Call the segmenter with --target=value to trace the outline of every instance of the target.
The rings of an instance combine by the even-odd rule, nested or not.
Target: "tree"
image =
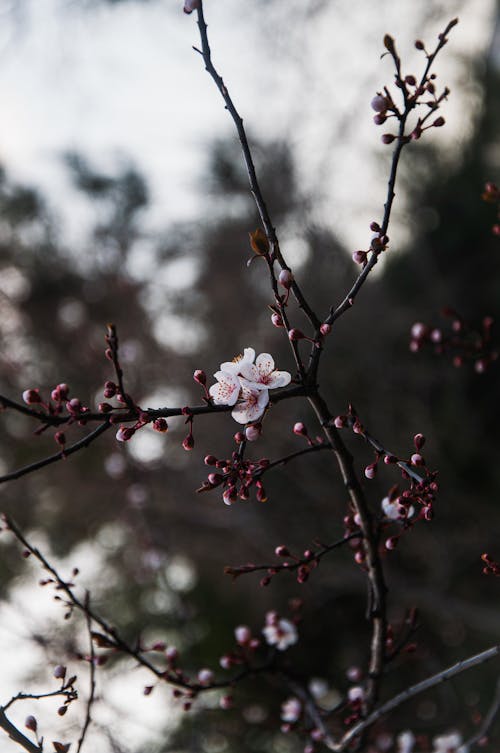
[[[1,482],[16,481],[57,465],[62,479],[76,461],[82,473],[91,473],[86,447],[93,445],[94,459],[106,432],[131,449],[141,438],[167,434],[171,420],[180,419],[185,429],[171,458],[168,516],[157,505],[152,519],[137,526],[138,547],[131,556],[115,545],[112,554],[127,575],[117,590],[105,581],[79,591],[77,567],[67,577],[32,541],[9,513],[4,526],[45,571],[42,584],[55,592],[70,626],[81,617],[90,646],[82,649],[80,636],[62,632],[63,650],[89,666],[90,689],[75,748],[82,749],[96,708],[96,677],[128,660],[148,673],[145,696],[158,695],[161,686],[171,686],[179,708],[188,712],[214,696],[230,721],[218,721],[237,749],[238,698],[265,697],[274,713],[281,705],[282,732],[307,750],[427,750],[431,734],[435,750],[464,750],[489,738],[500,703],[488,677],[489,707],[475,700],[475,719],[462,730],[455,722],[460,702],[431,722],[402,709],[404,702],[498,656],[499,646],[474,647],[461,658],[419,675],[411,656],[427,665],[432,654],[432,630],[417,641],[417,610],[398,594],[397,575],[412,567],[416,540],[425,541],[438,506],[439,477],[423,453],[426,438],[417,425],[411,442],[406,420],[395,445],[385,446],[371,427],[381,405],[392,411],[392,397],[380,383],[388,364],[376,372],[366,354],[377,345],[374,318],[387,318],[387,281],[367,289],[366,280],[390,247],[389,230],[399,163],[405,149],[446,124],[439,111],[450,93],[436,82],[433,64],[458,20],[451,20],[430,50],[417,40],[423,63],[421,75],[406,74],[394,39],[386,34],[383,45],[394,66],[395,82],[376,93],[372,102],[375,124],[383,128],[382,143],[392,149],[383,216],[372,222],[369,246],[352,254],[360,270],[354,281],[337,241],[320,228],[309,229],[310,257],[300,278],[290,267],[278,240],[279,219],[300,213],[303,202],[286,145],[273,143],[266,152],[280,163],[280,182],[274,168],[262,168],[231,96],[213,63],[201,0],[187,0],[184,12],[196,14],[200,35],[199,53],[236,127],[255,209],[246,202],[230,225],[211,224],[200,231],[183,228],[160,244],[156,257],[176,261],[179,247],[195,247],[201,238],[208,253],[199,261],[200,293],[192,309],[174,292],[168,306],[185,317],[185,338],[196,337],[195,313],[202,313],[205,347],[197,346],[194,376],[198,399],[190,392],[185,403],[149,408],[148,395],[165,382],[163,366],[153,364],[154,280],[133,286],[126,275],[126,263],[140,234],[136,217],[147,201],[147,187],[131,166],[114,178],[94,170],[78,155],[67,156],[78,186],[107,210],[97,223],[94,239],[106,253],[96,259],[98,271],[79,277],[55,245],[39,198],[26,190],[4,191],[16,243],[34,268],[39,288],[54,290],[52,311],[37,305],[36,285],[30,297],[33,346],[41,366],[38,384],[50,383],[52,323],[57,318],[68,324],[63,342],[71,362],[54,388],[27,386],[15,368],[5,369],[13,384],[23,382],[23,402],[4,395],[0,398],[7,418],[23,441],[11,452],[20,467],[3,475]],[[206,478],[199,486],[200,499],[220,494],[240,531],[262,519],[258,503],[277,498],[278,515],[268,515],[257,551],[274,549],[271,559],[226,566],[226,574],[239,581],[258,577],[267,595],[257,599],[266,613],[264,628],[245,624],[249,611],[235,609],[234,636],[218,635],[220,594],[203,587],[194,601],[161,599],[146,628],[130,603],[153,595],[147,570],[157,572],[165,537],[176,538],[169,514],[181,507],[188,488],[178,472],[182,454],[200,448],[205,454]],[[489,316],[476,329],[459,311],[446,309],[452,331],[417,321],[411,329],[411,350],[429,347],[480,374],[496,368]],[[105,502],[113,542],[115,521],[143,508],[146,493],[141,483],[121,483],[121,455],[112,454],[106,481],[102,472],[77,485],[72,507],[56,523],[69,527],[75,514],[85,515],[89,495]],[[31,751],[43,751],[42,726],[31,713],[25,723],[28,733],[10,720],[10,708],[19,701],[61,697],[60,716],[77,701],[80,683],[61,658],[54,671],[58,688],[16,695],[2,707],[0,725],[17,745]],[[214,151],[213,191],[242,197],[242,180],[230,149],[219,143]],[[328,574],[318,590],[325,601],[309,615],[298,598],[289,599],[288,576],[305,591],[321,571],[335,569],[356,585],[346,593]],[[81,342],[95,342],[95,327],[101,317],[112,320],[118,311],[133,338],[120,347],[116,325],[108,325],[105,337],[106,372],[94,372],[95,344],[87,351]],[[39,460],[39,447],[26,442],[24,430],[35,425],[57,448]],[[101,378],[104,385],[97,410],[82,397],[84,371],[93,376],[87,394]],[[248,264],[227,251],[241,240],[243,228],[250,228]],[[233,321],[233,311],[239,311],[246,278],[254,286],[242,321]],[[18,228],[35,221],[42,231],[36,243],[26,243]],[[181,726],[178,744],[186,746],[185,735],[198,741],[199,721]],[[341,336],[342,325],[355,315],[363,296],[367,301],[355,328]],[[184,634],[187,651],[179,653],[167,637],[175,628]],[[213,627],[204,646],[192,638],[205,619]],[[483,554],[484,574],[498,575],[500,568],[492,555]],[[225,546],[223,556],[241,557],[242,546],[236,538]],[[85,285],[95,305],[83,312],[77,302]],[[162,468],[149,468],[157,495],[164,485]],[[212,384],[199,366],[222,361]],[[169,347],[169,370],[182,369],[185,361]],[[362,582],[369,589],[365,619],[357,592]],[[271,733],[249,747],[276,750]],[[352,373],[359,379],[361,404],[350,396]],[[489,182],[484,197],[496,206],[499,190]],[[233,362],[234,327],[244,348]],[[39,257],[49,249],[53,255],[50,267],[40,266]],[[278,187],[285,181],[290,190],[284,203]],[[289,351],[274,348],[278,331]],[[196,531],[192,540],[203,543],[207,531]],[[210,668],[215,656],[220,657],[221,673]],[[53,742],[54,750],[68,750],[68,742]],[[157,749],[170,750],[178,743],[168,740]],[[353,371],[338,369],[351,356]],[[219,272],[222,258],[231,282]],[[61,543],[61,554],[68,550],[72,537]],[[215,330],[216,316],[224,318],[223,328]],[[406,725],[428,738],[416,739]],[[284,465],[290,472],[272,480]],[[339,288],[334,306],[330,286]],[[277,208],[271,218],[269,194]],[[60,306],[58,285],[66,298]],[[153,299],[140,306],[144,293]],[[328,684],[313,678],[326,674]],[[417,409],[410,422],[421,420]],[[130,504],[124,512],[122,494]]]

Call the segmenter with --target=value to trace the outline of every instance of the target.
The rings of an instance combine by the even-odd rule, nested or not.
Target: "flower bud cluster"
[[[401,61],[397,53],[394,39],[387,34],[384,39],[384,45],[391,56],[396,70],[395,85],[400,92],[403,100],[401,110],[396,104],[388,88],[384,87],[383,91],[379,91],[371,102],[371,106],[375,113],[373,120],[376,125],[381,126],[390,118],[405,123],[409,114],[418,107],[426,109],[425,114],[418,117],[417,122],[409,134],[400,135],[388,132],[383,134],[381,138],[383,144],[389,145],[398,140],[404,144],[421,137],[426,129],[442,127],[445,123],[444,117],[439,116],[430,121],[442,103],[450,95],[447,86],[438,96],[435,83],[436,75],[430,72],[430,66],[426,64],[425,73],[419,81],[414,74],[409,74],[403,77],[401,73]],[[425,45],[418,39],[415,44],[416,48],[425,52]],[[447,27],[447,32],[458,22],[455,18]],[[440,41],[440,47],[447,40],[444,36]],[[432,62],[435,55],[431,57],[426,53],[428,61]]]
[[[202,492],[209,491],[218,487],[223,489],[222,499],[226,505],[231,505],[239,499],[244,501],[249,499],[251,488],[255,487],[257,500],[261,502],[267,501],[266,493],[260,477],[269,465],[269,461],[266,457],[256,461],[252,461],[242,458],[236,450],[229,459],[219,459],[212,455],[206,455],[205,464],[214,468],[208,475],[207,479],[197,491]],[[235,435],[241,441],[246,438],[242,433],[241,437]]]
[[[496,204],[497,216],[497,222],[492,227],[492,232],[495,236],[500,237],[500,191],[496,184],[492,182],[487,182],[482,196],[483,200],[489,203]]]
[[[457,369],[469,362],[478,374],[484,373],[498,358],[498,351],[492,341],[491,333],[494,321],[491,316],[485,316],[478,328],[474,326],[453,309],[446,306],[442,311],[442,315],[450,320],[451,324],[445,329],[441,327],[429,326],[421,322],[414,323],[411,329],[409,347],[411,352],[417,353],[429,345],[437,355],[445,355],[451,357],[452,363]]]

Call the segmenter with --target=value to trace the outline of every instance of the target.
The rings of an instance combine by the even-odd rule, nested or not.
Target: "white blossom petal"
[[[268,389],[273,389],[286,386],[290,383],[291,379],[291,373],[284,371],[274,371],[269,375],[267,385]]]
[[[238,377],[234,374],[222,371],[218,371],[214,375],[218,382],[209,388],[209,393],[216,405],[234,405],[238,398],[240,391],[240,383]]]
[[[262,377],[266,377],[270,375],[274,370],[275,366],[274,361],[271,355],[266,353],[262,353],[256,358],[255,364],[259,372]]]
[[[255,358],[255,350],[252,348],[245,348],[244,353],[237,356],[230,362],[223,362],[220,367],[222,371],[237,374],[241,373],[241,369],[247,365],[252,364]]]
[[[255,421],[262,416],[269,401],[269,395],[267,390],[252,390],[242,387],[242,391],[241,400],[235,406],[232,412],[232,417],[239,423],[244,424]]]

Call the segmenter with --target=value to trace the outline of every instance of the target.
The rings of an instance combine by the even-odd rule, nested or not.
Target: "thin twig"
[[[92,623],[89,610],[90,602],[90,595],[87,590],[85,600],[85,615],[86,623],[89,639],[89,694],[87,699],[85,720],[77,746],[77,753],[80,753],[82,747],[89,727],[92,720],[91,716],[91,712],[95,697],[95,690],[96,686],[95,677],[95,653],[94,644],[92,636]]]
[[[61,460],[83,448],[87,447],[111,426],[108,418],[100,426],[77,442],[61,451],[51,456],[47,457],[9,473],[0,477],[0,484],[12,480],[14,480]]]
[[[211,51],[208,39],[206,23],[204,17],[202,0],[200,0],[198,8],[198,24],[202,48],[201,52],[207,71],[212,78],[224,100],[226,108],[230,114],[237,130],[249,179],[250,189],[254,199],[267,237],[273,253],[282,269],[290,269],[281,252],[276,232],[260,187],[250,147],[242,119],[234,104],[226,86],[222,78],[214,67],[211,57]],[[315,330],[319,328],[321,322],[308,303],[295,280],[290,288],[300,307],[305,313]]]
[[[337,753],[346,749],[351,742],[365,730],[379,720],[388,713],[407,701],[425,691],[459,674],[494,658],[500,654],[500,645],[496,645],[480,653],[461,661],[442,671],[406,689],[385,703],[345,733],[338,743],[328,747]]]
[[[12,740],[30,753],[43,753],[43,749],[40,745],[35,744],[20,731],[7,717],[3,708],[0,706],[0,726],[7,734],[10,738]]]

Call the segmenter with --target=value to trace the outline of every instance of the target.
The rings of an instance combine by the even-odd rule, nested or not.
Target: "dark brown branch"
[[[0,484],[19,478],[65,458],[90,444],[113,425],[111,421],[111,414],[104,414],[84,413],[80,419],[87,421],[98,421],[102,422],[100,426],[80,440],[57,453],[16,470],[0,477]],[[161,409],[150,409],[143,411],[136,411],[120,414],[117,423],[136,422],[140,415],[146,416],[150,422],[160,417],[173,417],[185,415],[183,408],[163,408]],[[270,400],[270,405],[276,404],[286,399],[307,394],[305,388],[297,386],[277,391]],[[193,416],[213,413],[230,412],[233,406],[222,405],[218,406],[209,404],[188,409]],[[66,423],[70,421],[80,420],[79,417],[53,417],[59,423]],[[51,420],[50,416],[39,416],[37,413],[35,417],[46,422]]]
[[[202,48],[201,53],[207,71],[215,83],[235,124],[240,142],[249,179],[250,189],[254,199],[268,240],[274,257],[276,258],[282,269],[290,269],[287,264],[281,252],[276,232],[260,187],[243,121],[232,100],[222,78],[214,67],[211,57],[211,51],[208,39],[206,23],[204,17],[202,0],[200,0],[198,10],[198,24]],[[315,330],[322,324],[307,302],[298,284],[294,281],[291,288],[292,292],[300,307],[305,313]]]
[[[368,712],[376,702],[385,660],[385,647],[387,627],[386,612],[386,586],[381,562],[378,550],[378,533],[371,513],[368,507],[361,485],[354,470],[353,459],[336,429],[332,424],[332,415],[320,394],[317,392],[308,398],[312,406],[335,455],[350,502],[360,521],[368,580],[370,587],[370,601],[368,610],[372,628],[369,668],[365,708]]]
[[[11,740],[12,740],[30,753],[43,753],[42,747],[34,743],[21,732],[7,717],[5,713],[4,708],[0,707],[0,726],[7,734]]]
[[[92,721],[91,712],[95,697],[96,682],[95,681],[95,652],[94,643],[92,637],[92,626],[91,617],[89,612],[90,598],[89,592],[87,590],[85,600],[85,606],[86,610],[85,615],[87,629],[89,640],[89,695],[87,699],[85,719],[77,746],[77,753],[80,753],[82,747],[89,727]]]
[[[432,688],[452,678],[459,674],[494,658],[500,654],[500,645],[496,645],[480,653],[461,661],[442,671],[406,689],[385,703],[351,728],[336,744],[327,746],[337,753],[345,750],[354,739],[388,713],[407,701],[423,692]]]
[[[224,573],[235,577],[249,573],[261,571],[268,571],[272,570],[273,574],[279,571],[293,572],[302,566],[309,566],[316,561],[318,562],[328,553],[344,545],[354,539],[359,539],[363,537],[361,531],[356,531],[329,545],[325,545],[313,552],[309,558],[294,558],[292,554],[284,558],[287,562],[278,562],[271,564],[264,564],[256,565],[250,564],[239,566],[228,566],[224,568]]]
[[[23,476],[38,470],[44,467],[64,459],[68,456],[88,446],[111,426],[109,419],[105,419],[105,421],[93,431],[74,444],[55,454],[30,464],[10,473],[4,475],[0,477],[0,484],[8,481],[17,479]]]

